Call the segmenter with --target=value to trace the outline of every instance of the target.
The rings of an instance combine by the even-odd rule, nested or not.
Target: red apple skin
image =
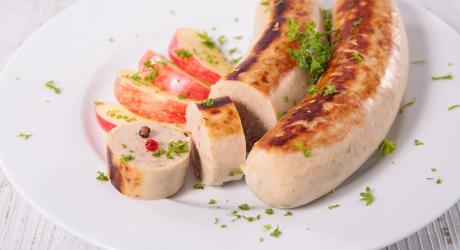
[[[159,74],[152,83],[157,86],[167,91],[172,94],[186,96],[191,99],[199,101],[207,99],[210,91],[210,88],[206,84],[201,82],[197,79],[178,68],[174,65],[163,58],[159,53],[149,50],[144,54],[139,63],[139,71],[141,76],[146,76],[150,74],[151,70],[145,66],[145,61],[150,60],[159,70]],[[157,63],[161,60],[161,64]]]
[[[182,58],[178,56],[175,52],[176,50],[185,49],[178,43],[177,36],[177,31],[169,45],[168,52],[169,56],[174,63],[180,68],[198,79],[209,84],[214,84],[219,81],[222,76],[204,66],[193,56],[189,58]]]
[[[114,128],[118,126],[117,125],[113,123],[108,120],[107,120],[102,117],[96,112],[96,117],[98,122],[100,126],[104,131],[108,133],[109,132]]]
[[[154,86],[142,87],[133,84],[131,80],[125,77],[133,72],[129,71],[125,71],[121,70],[117,76],[114,89],[116,98],[120,104],[133,113],[142,117],[160,122],[184,124],[186,120],[185,117],[185,112],[188,102],[185,100],[180,100],[175,96],[168,93]]]

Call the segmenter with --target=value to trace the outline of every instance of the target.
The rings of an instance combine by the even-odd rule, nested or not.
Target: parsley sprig
[[[287,34],[288,38],[293,41],[297,41],[300,45],[298,49],[290,49],[288,52],[297,63],[299,67],[310,75],[312,83],[316,83],[319,78],[325,70],[329,60],[332,55],[332,49],[330,44],[327,40],[327,33],[316,32],[316,24],[312,22],[306,25],[302,32],[300,24],[297,20],[291,19],[287,20],[289,26]]]

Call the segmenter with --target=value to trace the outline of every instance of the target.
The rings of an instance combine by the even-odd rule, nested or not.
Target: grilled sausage
[[[158,199],[165,198],[172,195],[178,191],[183,184],[190,156],[190,139],[180,131],[155,123],[143,121],[121,125],[110,131],[107,138],[107,154],[109,170],[109,174],[112,185],[121,193],[134,198],[143,199]],[[158,144],[159,148],[166,149],[162,153],[154,155],[154,153],[147,150],[145,144],[148,139],[154,139]],[[181,143],[182,145],[181,150],[167,154],[168,146],[170,142]],[[149,128],[146,134],[144,130],[140,136],[140,129],[145,126]]]
[[[297,67],[295,62],[288,53],[289,48],[296,48],[297,44],[289,39],[286,34],[289,26],[287,20],[291,18],[296,19],[302,24],[313,22],[319,23],[320,19],[318,0],[269,0],[270,11],[258,11],[258,21],[266,25],[256,25],[255,35],[256,39],[250,51],[233,70],[227,74],[216,84],[211,89],[210,97],[215,98],[228,95],[236,105],[242,120],[248,147],[251,148],[253,143],[261,137],[265,132],[276,124],[278,115],[285,112],[305,96],[307,77],[305,73]],[[259,30],[262,26],[262,31]]]
[[[194,149],[192,153],[192,164],[195,168],[195,174],[200,178],[202,183],[206,185],[221,185],[225,182],[241,179],[242,173],[239,168],[246,158],[246,150],[245,139],[241,122],[235,106],[229,97],[215,98],[211,102],[195,103],[189,104],[186,112],[187,128],[192,131],[192,140],[194,145]]]
[[[299,105],[289,111],[287,115],[256,144],[250,153],[243,167],[246,178],[246,182],[255,195],[263,201],[275,207],[286,208],[298,207],[314,200],[326,194],[335,188],[354,172],[376,149],[389,130],[395,118],[406,86],[408,71],[408,52],[405,28],[396,6],[392,0],[338,0],[332,11],[334,25],[337,30],[333,45],[334,53],[325,72],[317,85],[322,90],[327,84],[333,84],[337,90],[336,94],[307,96]],[[357,60],[356,52],[363,56]]]

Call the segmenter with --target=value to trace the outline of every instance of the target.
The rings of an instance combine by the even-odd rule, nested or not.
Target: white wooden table
[[[0,171],[0,249],[64,249],[68,250],[85,249],[100,249],[81,240],[59,228],[45,218],[35,210],[19,195]],[[63,9],[69,6],[78,0],[0,0],[0,68],[2,68],[14,51],[34,30]],[[457,204],[440,217],[425,228],[403,240],[391,245],[387,249],[409,249],[413,250],[424,249],[460,249],[460,203]],[[413,0],[419,2],[444,20],[460,34],[460,0]]]

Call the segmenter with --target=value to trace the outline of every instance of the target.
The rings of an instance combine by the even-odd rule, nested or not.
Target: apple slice
[[[117,75],[114,89],[116,98],[120,104],[133,113],[151,120],[168,123],[185,123],[185,112],[187,104],[192,101],[187,98],[181,97],[171,94],[152,84],[143,80],[143,78],[133,71],[129,70],[120,70]]]
[[[226,60],[223,54],[220,50],[204,31],[197,30],[195,29],[183,28],[177,30],[169,46],[168,52],[171,59],[177,66],[198,79],[210,84],[216,83],[221,77],[232,69],[232,65]]]
[[[201,82],[197,79],[178,68],[160,55],[160,54],[150,50],[144,54],[139,63],[139,72],[141,77],[159,87],[173,94],[178,95],[185,96],[191,99],[198,100],[198,101],[206,99],[209,95],[210,89],[207,85]]]
[[[140,121],[147,121],[148,119],[144,118],[133,113],[128,110],[122,106],[118,104],[106,102],[99,102],[95,102],[95,109],[96,117],[102,129],[106,132],[110,132],[114,128],[120,125]],[[158,124],[165,125],[177,129],[181,131],[186,131],[185,125],[177,124],[163,123],[150,120],[148,121],[153,122]]]

